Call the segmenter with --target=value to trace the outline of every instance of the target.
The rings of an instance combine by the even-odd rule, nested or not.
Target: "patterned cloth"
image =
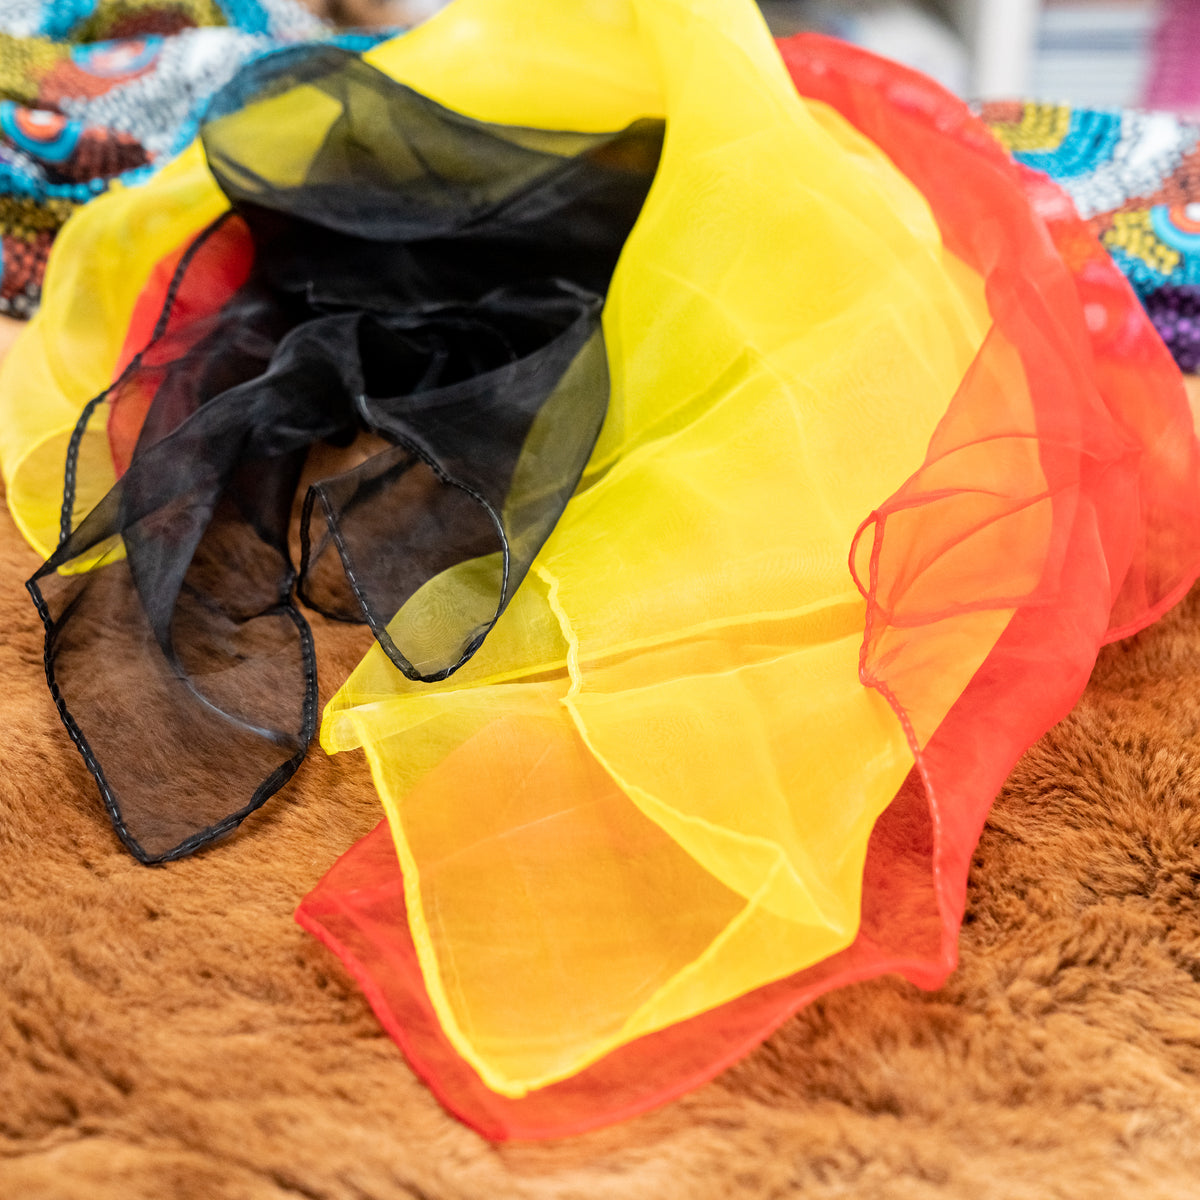
[[[1165,113],[1098,111],[1039,103],[1009,102],[985,104],[981,113],[999,139],[1020,163],[1048,174],[1065,190],[1139,294],[1155,325],[1183,371],[1200,372],[1200,124]]]
[[[0,5],[0,313],[27,317],[37,305],[48,251],[58,230],[74,208],[109,187],[113,180],[136,183],[181,150],[194,136],[208,98],[245,63],[279,44],[324,34],[326,26],[293,0],[4,0]]]

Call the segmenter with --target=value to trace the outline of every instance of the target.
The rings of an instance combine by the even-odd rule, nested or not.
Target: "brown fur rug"
[[[695,1095],[623,1126],[561,1143],[491,1146],[446,1115],[410,1071],[334,958],[292,923],[293,905],[380,815],[361,757],[312,755],[294,782],[220,848],[161,870],[139,867],[115,841],[85,768],[61,728],[42,680],[40,629],[21,584],[36,562],[0,512],[0,712],[4,739],[0,797],[0,1190],[3,1200],[754,1200],[772,1198],[1097,1200],[1200,1196],[1200,591],[1149,632],[1104,652],[1078,709],[1025,756],[999,799],[975,860],[959,971],[932,996],[891,978],[847,989],[801,1013],[750,1059]],[[364,649],[361,630],[318,627],[326,696]]]

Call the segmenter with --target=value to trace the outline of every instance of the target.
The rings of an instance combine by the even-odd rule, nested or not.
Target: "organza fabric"
[[[421,950],[422,926],[412,922],[410,862],[397,863],[383,825],[345,856],[300,907],[297,918],[346,961],[383,1022],[446,1106],[491,1138],[563,1136],[631,1116],[708,1079],[756,1044],[797,1008],[827,989],[892,970],[923,987],[938,987],[953,967],[970,857],[992,799],[1023,749],[1066,713],[1083,687],[1098,647],[1155,619],[1194,580],[1200,560],[1196,437],[1180,376],[1127,284],[1054,185],[1016,169],[962,104],[922,77],[838,43],[803,36],[780,46],[796,87],[831,124],[835,110],[882,150],[928,197],[947,247],[984,275],[994,325],[930,443],[925,463],[862,526],[854,555],[867,598],[861,660],[862,682],[886,695],[912,734],[917,765],[873,827],[865,860],[860,928],[850,946],[799,972],[623,1046],[564,1081],[515,1097],[498,1095],[448,1035]],[[1013,612],[982,664],[939,722],[936,718],[946,665],[962,651],[978,613]],[[382,748],[371,755],[377,778],[389,769]]]
[[[662,124],[643,121],[611,136],[491,128],[446,111],[341,49],[301,48],[260,61],[218,96],[202,137],[210,168],[232,206],[189,246],[176,268],[153,337],[107,393],[115,445],[128,468],[103,501],[72,531],[74,457],[68,456],[62,544],[29,583],[47,628],[46,669],[59,711],[94,774],[121,838],[145,862],[175,858],[226,832],[288,779],[306,750],[315,726],[316,682],[310,635],[291,593],[333,617],[370,623],[393,665],[412,679],[443,679],[469,658],[508,603],[578,480],[604,415],[609,383],[599,320],[603,291],[658,164]],[[310,488],[304,510],[299,574],[288,559],[288,521],[308,448],[319,440],[348,445],[361,430],[374,435],[377,451]],[[458,564],[462,583],[448,608],[426,584]]]
[[[492,1136],[548,1136],[627,1116],[710,1077],[820,990],[891,969],[932,987],[951,969],[971,850],[991,799],[1019,752],[1071,706],[1102,640],[1137,629],[1178,597],[1197,571],[1196,441],[1181,382],[1124,283],[1055,192],[1033,189],[1050,226],[1031,211],[1024,180],[961,105],[921,78],[826,42],[797,42],[784,50],[806,103],[796,100],[750,5],[648,0],[559,9],[549,3],[461,0],[419,32],[368,57],[422,92],[478,119],[602,132],[646,114],[667,116],[669,134],[657,179],[611,284],[604,320],[613,390],[609,414],[577,495],[481,651],[443,684],[411,684],[374,652],[326,712],[326,748],[365,747],[388,812],[404,881],[380,831],[347,857],[302,908],[301,919],[347,959],[382,1018],[449,1106]],[[431,577],[419,593],[429,612],[452,612],[478,567],[471,559]],[[146,260],[142,281],[206,222],[177,209],[187,235]],[[184,173],[198,206],[223,203],[195,161]],[[138,433],[138,400],[110,430],[117,455]],[[421,633],[410,609],[387,627],[396,644]],[[139,341],[126,318],[112,360]]]
[[[538,30],[534,71],[506,6],[459,4],[386,52],[401,77],[443,55],[443,89],[467,78],[475,111],[483,111],[483,59],[508,58],[497,105],[512,120],[513,78],[538,78],[537,97],[569,93],[584,62],[655,89],[669,128],[660,174],[617,268],[606,311],[614,403],[580,487],[511,607],[474,660],[442,687],[406,687],[384,660],[370,654],[328,708],[321,738],[327,750],[365,748],[398,844],[409,918],[429,995],[450,1041],[492,1089],[515,1097],[573,1074],[614,1048],[832,955],[853,941],[859,922],[862,868],[871,829],[913,764],[903,722],[857,676],[865,608],[845,560],[857,525],[918,467],[933,433],[989,329],[981,278],[945,250],[926,204],[882,154],[838,120],[819,119],[800,102],[753,6],[655,1],[607,9],[629,32],[618,54],[597,64],[590,14],[553,7],[520,11]],[[942,672],[939,720],[1005,626],[1002,608],[975,622]]]
[[[113,368],[132,306],[152,264],[214,218],[224,205],[194,140],[210,98],[242,65],[275,49],[309,39],[329,40],[361,51],[384,34],[335,33],[297,0],[22,0],[0,6],[0,232],[0,312],[27,318],[48,304],[51,318],[20,339],[0,371],[0,460],[10,511],[26,539],[45,558],[57,545],[64,459],[80,410],[114,379]],[[89,512],[113,483],[100,422],[82,442],[78,477],[80,513]],[[84,206],[99,205],[104,218],[74,220],[51,270],[48,259],[68,220]],[[165,167],[171,179],[149,192],[137,185]]]

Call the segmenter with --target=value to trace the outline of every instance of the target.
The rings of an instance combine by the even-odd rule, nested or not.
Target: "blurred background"
[[[777,36],[813,28],[846,38],[922,70],[961,95],[974,99],[1023,97],[1096,107],[1163,107],[1190,113],[1200,112],[1200,0],[761,0],[761,7]]]
[[[758,0],[770,26],[778,37],[811,28],[838,36],[920,69],[967,99],[1025,98],[1102,108],[1152,107],[1200,117],[1200,0]],[[324,0],[343,9],[349,23],[417,23],[441,7],[447,0]]]

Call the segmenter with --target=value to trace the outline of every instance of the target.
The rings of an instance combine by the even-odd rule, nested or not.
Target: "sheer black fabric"
[[[397,668],[415,680],[443,679],[473,654],[518,587],[576,485],[604,416],[609,384],[600,321],[604,291],[658,165],[664,126],[647,120],[611,136],[550,133],[485,125],[445,110],[342,51],[301,48],[251,65],[217,98],[202,137],[212,170],[233,209],[199,237],[178,268],[153,340],[103,398],[111,406],[149,403],[128,470],[102,503],[72,529],[74,457],[68,463],[63,542],[28,584],[46,627],[46,671],[60,714],[95,777],[120,838],[144,862],[177,859],[233,828],[295,772],[316,726],[316,674],[311,636],[295,597],[335,618],[367,621]],[[172,325],[170,308],[209,255],[227,254],[238,240],[254,254],[249,278],[217,312]],[[308,451],[318,441],[345,447],[364,431],[383,449],[312,487],[303,507],[301,568],[288,555],[288,524]],[[421,588],[451,567],[459,570],[453,590]]]

